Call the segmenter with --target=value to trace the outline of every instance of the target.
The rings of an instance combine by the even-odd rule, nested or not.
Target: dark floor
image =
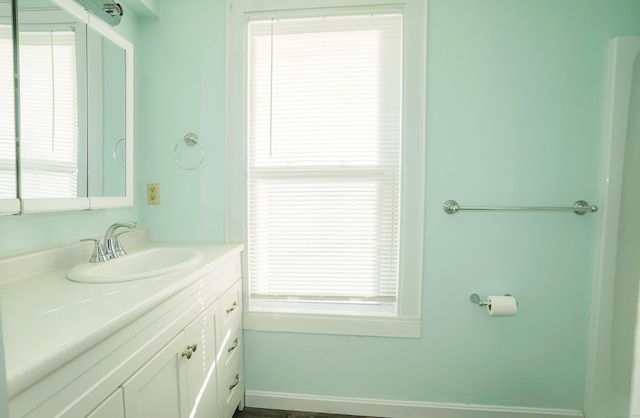
[[[343,415],[327,414],[306,412],[290,411],[277,410],[254,408],[250,408],[246,407],[242,412],[238,411],[234,414],[233,418],[355,418],[354,416],[348,415]],[[371,417],[363,417],[366,418],[373,418]],[[362,416],[357,418],[363,418]]]

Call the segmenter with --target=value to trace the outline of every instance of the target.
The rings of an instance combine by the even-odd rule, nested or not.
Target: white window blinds
[[[361,305],[372,314],[394,314],[397,300],[402,110],[402,14],[374,15],[262,20],[249,22],[247,163],[248,171],[248,266],[251,309],[322,312],[328,306]]]
[[[75,35],[73,31],[53,31],[49,32],[20,32],[20,90],[21,166],[22,197],[77,197],[78,155],[78,96]]]
[[[17,196],[15,166],[16,161],[15,156],[15,134],[14,129],[15,125],[14,116],[14,83],[13,60],[13,39],[11,26],[7,25],[0,25],[0,199],[10,198],[15,199]]]

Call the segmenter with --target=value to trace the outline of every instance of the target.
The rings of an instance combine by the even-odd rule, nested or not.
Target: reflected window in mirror
[[[72,198],[86,196],[86,119],[80,110],[82,106],[82,97],[86,95],[86,25],[77,22],[66,13],[49,3],[27,1],[19,4],[20,129],[21,135],[20,157],[21,165],[21,198]]]
[[[17,199],[16,164],[15,122],[13,51],[12,16],[11,1],[0,1],[0,199]]]
[[[21,103],[21,131],[22,141],[21,168],[23,197],[28,198],[55,197],[78,197],[78,80],[76,68],[75,39],[75,32],[59,30],[46,32],[20,32]]]

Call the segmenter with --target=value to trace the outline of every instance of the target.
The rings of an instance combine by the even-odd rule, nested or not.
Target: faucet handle
[[[85,239],[81,239],[81,241],[93,241],[95,244],[93,253],[90,258],[89,262],[93,263],[106,261],[110,258],[106,254],[104,250],[103,246],[100,240],[89,238]]]
[[[115,258],[127,254],[118,237],[118,236],[122,234],[123,233],[120,233],[112,238],[112,245],[113,257]]]

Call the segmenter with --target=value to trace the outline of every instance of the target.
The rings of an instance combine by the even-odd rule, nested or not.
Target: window
[[[424,137],[424,9],[415,17],[410,9],[423,6],[419,3],[361,8],[278,10],[278,0],[265,3],[266,11],[241,10],[234,1],[229,38],[242,34],[247,45],[243,53],[229,51],[229,185],[228,238],[246,242],[247,328],[316,332],[333,332],[366,335],[418,336],[420,303]]]
[[[248,130],[248,264],[250,307],[258,310],[323,312],[329,309],[346,313],[395,315],[398,271],[398,229],[401,128],[401,14],[347,16],[257,21],[249,23]]]

